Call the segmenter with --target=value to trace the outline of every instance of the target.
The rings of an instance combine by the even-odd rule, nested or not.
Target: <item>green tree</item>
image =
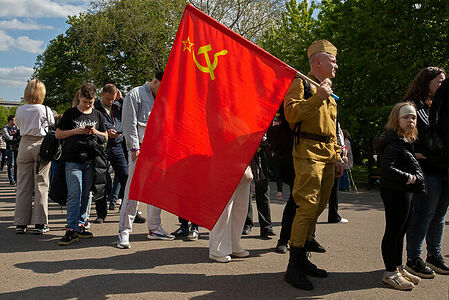
[[[257,42],[264,33],[266,29],[276,25],[279,21],[283,10],[284,1],[280,0],[201,0],[190,0],[189,2],[196,7],[234,31],[254,42]]]
[[[365,157],[371,157],[373,137],[382,131],[392,106],[401,100],[415,74],[421,69],[430,65],[446,67],[449,48],[448,31],[448,8],[447,1],[424,1],[348,0],[344,1],[326,0],[321,2],[319,18],[320,25],[316,29],[316,35],[330,40],[339,48],[338,61],[340,67],[334,83],[334,90],[341,98],[339,109],[340,120],[343,127],[349,129],[354,140],[355,149]]]
[[[316,12],[317,6],[313,0],[309,5],[309,1],[305,0],[298,2],[295,0],[289,0],[286,4],[285,10],[281,15],[281,19],[280,24],[271,27],[264,35],[260,42],[261,46],[269,52],[293,67],[304,73],[308,71],[309,67],[306,52],[308,45],[315,40],[314,35],[314,30],[318,24],[317,20],[313,18],[313,14]]]

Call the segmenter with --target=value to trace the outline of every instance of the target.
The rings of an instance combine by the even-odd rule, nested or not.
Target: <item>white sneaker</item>
[[[175,236],[168,233],[160,226],[155,230],[150,230],[148,235],[147,236],[148,239],[159,240],[174,240],[175,238]]]
[[[342,218],[341,219],[339,222],[340,223],[347,223],[350,221],[348,219]]]
[[[399,271],[396,271],[393,275],[389,276],[388,276],[385,272],[383,276],[382,283],[383,283],[395,289],[400,290],[411,290],[415,287],[413,283],[405,279]]]
[[[217,256],[210,254],[209,257],[209,259],[214,260],[217,262],[223,263],[227,263],[231,261],[231,256],[228,255],[224,256]]]
[[[124,249],[128,249],[132,247],[130,247],[129,238],[129,234],[123,232],[119,234],[117,242],[117,248]]]

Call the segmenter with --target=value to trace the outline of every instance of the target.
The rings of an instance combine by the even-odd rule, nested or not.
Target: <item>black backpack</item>
[[[272,123],[267,132],[267,141],[270,145],[270,149],[276,154],[283,156],[291,156],[295,137],[299,137],[301,122],[296,123],[292,130],[290,126],[285,117],[284,112],[284,104],[283,101]],[[312,96],[312,92],[311,87],[309,83],[303,79],[301,79],[303,83],[304,87],[304,98],[307,99]]]
[[[426,130],[425,134],[425,138],[429,147],[427,155],[428,160],[434,165],[447,168],[449,165],[449,80],[446,78],[436,92],[430,109],[429,118],[429,125]]]
[[[46,131],[46,135],[43,140],[41,145],[39,154],[42,160],[47,161],[59,160],[61,156],[62,152],[62,148],[60,140],[55,137],[55,133],[56,131],[53,127],[49,126],[47,126]],[[46,116],[48,124],[49,124],[48,119],[48,110],[49,108],[45,106],[46,112]]]

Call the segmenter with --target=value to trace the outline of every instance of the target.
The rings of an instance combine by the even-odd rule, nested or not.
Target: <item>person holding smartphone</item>
[[[87,220],[87,210],[89,195],[93,182],[93,162],[102,144],[106,143],[107,137],[106,128],[103,115],[92,107],[96,96],[96,85],[89,83],[84,83],[80,89],[79,105],[66,110],[57,126],[56,133],[56,138],[64,140],[61,160],[65,162],[65,172],[67,188],[67,220],[66,233],[57,244],[62,245],[69,245],[80,240],[78,238],[93,238],[92,233],[87,231],[85,224]]]
[[[121,186],[125,187],[128,176],[128,165],[122,144],[124,139],[122,132],[121,118],[122,112],[122,107],[119,101],[115,101],[119,92],[114,84],[106,84],[103,88],[101,94],[101,98],[95,102],[94,107],[98,111],[103,115],[108,135],[108,141],[106,149],[106,155],[112,166],[116,177]],[[114,211],[118,196],[118,191],[113,191],[111,178],[109,173],[107,173],[107,179],[108,183],[105,195],[96,201],[97,219],[93,222],[98,223],[103,223],[107,215],[107,203],[109,203],[109,209]]]

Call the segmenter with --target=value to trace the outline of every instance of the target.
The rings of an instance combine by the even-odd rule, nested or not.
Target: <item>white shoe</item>
[[[402,290],[411,290],[415,287],[413,283],[405,279],[399,271],[396,271],[393,275],[389,276],[385,273],[381,282],[395,289]]]
[[[341,219],[339,222],[340,223],[347,223],[350,221],[348,219],[342,218]]]
[[[417,285],[421,282],[421,278],[417,276],[411,274],[406,270],[402,267],[398,269],[398,270],[405,279],[411,282],[415,285]]]
[[[249,255],[249,251],[245,250],[244,250],[240,252],[234,252],[230,255],[233,257],[240,258],[248,257]]]
[[[116,247],[122,249],[128,249],[132,247],[130,247],[129,238],[129,234],[123,232],[119,234]]]
[[[214,260],[217,262],[223,263],[227,263],[231,261],[231,256],[228,255],[224,256],[217,256],[210,254],[209,257],[209,259]]]
[[[156,230],[150,230],[148,235],[147,236],[148,239],[159,240],[174,240],[175,238],[175,236],[170,234],[164,230],[160,225]]]

